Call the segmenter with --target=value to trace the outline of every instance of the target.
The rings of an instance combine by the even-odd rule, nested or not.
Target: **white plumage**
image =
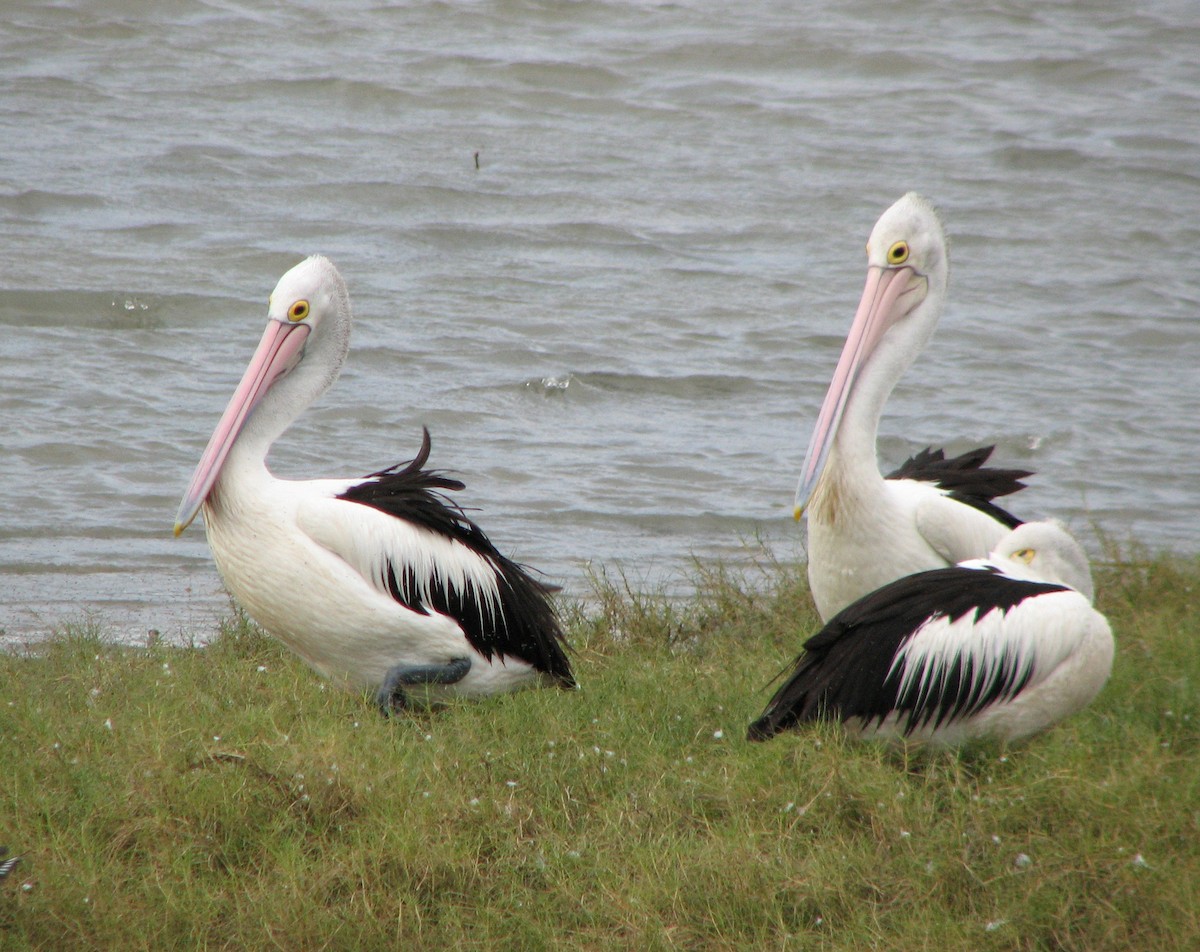
[[[1107,620],[1093,609],[1090,571],[1083,550],[1057,522],[1040,522],[1021,525],[1003,538],[989,559],[968,560],[955,567],[926,571],[892,582],[847,607],[806,643],[791,675],[750,729],[750,739],[761,740],[808,720],[835,719],[863,737],[899,738],[953,745],[988,736],[1009,742],[1039,732],[1085,707],[1109,677],[1115,648]]]
[[[987,555],[1003,535],[1020,522],[991,503],[992,498],[1019,490],[1025,471],[984,469],[990,446],[948,461],[926,451],[885,480],[878,470],[875,441],[882,410],[893,388],[931,336],[942,311],[949,269],[946,241],[937,213],[923,197],[910,192],[888,209],[874,227],[868,245],[868,277],[856,315],[818,417],[805,458],[795,504],[796,518],[807,515],[810,586],[820,615],[826,620],[856,599],[899,577]]]
[[[351,687],[376,687],[385,710],[405,703],[403,685],[424,684],[435,696],[488,694],[537,683],[574,684],[558,623],[545,587],[496,550],[484,534],[444,493],[463,488],[461,483],[422,468],[430,450],[427,432],[419,455],[409,464],[357,479],[280,480],[271,475],[264,462],[269,448],[299,414],[334,382],[348,351],[351,318],[348,292],[340,275],[327,259],[315,255],[284,274],[270,299],[268,327],[199,464],[180,507],[175,530],[178,535],[202,508],[214,560],[230,592],[260,626],[290,647],[316,670]]]

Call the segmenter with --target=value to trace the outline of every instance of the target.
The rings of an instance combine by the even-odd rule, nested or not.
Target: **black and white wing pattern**
[[[996,447],[991,445],[974,449],[955,457],[947,459],[943,450],[928,447],[911,457],[884,478],[893,480],[908,479],[932,484],[946,492],[950,498],[979,510],[1010,529],[1016,528],[1022,521],[994,503],[994,499],[1014,493],[1027,487],[1021,480],[1033,475],[1032,471],[983,467]]]
[[[412,461],[379,471],[337,494],[337,500],[360,505],[392,518],[383,532],[357,532],[352,560],[375,584],[412,612],[444,615],[458,622],[471,646],[489,660],[495,655],[519,657],[567,686],[575,685],[561,626],[549,597],[553,589],[534,578],[525,568],[502,555],[483,532],[445,492],[464,489],[462,482],[423,468],[431,450],[428,430],[424,429],[421,450]],[[344,555],[352,549],[348,540],[338,548]]]
[[[932,736],[947,725],[969,719],[990,706],[1017,696],[1042,671],[1052,670],[1066,650],[1041,634],[1027,608],[1040,598],[1066,592],[1073,602],[1087,600],[1066,586],[1008,577],[998,566],[981,561],[973,567],[957,566],[918,573],[892,582],[843,609],[806,642],[792,673],[748,731],[751,740],[764,740],[805,720],[826,719],[859,724],[864,734],[883,727],[902,736]]]
[[[0,882],[6,879],[13,870],[21,861],[21,856],[8,856],[9,851],[7,847],[0,846]]]

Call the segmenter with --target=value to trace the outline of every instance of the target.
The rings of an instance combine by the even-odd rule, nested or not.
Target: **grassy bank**
[[[1200,949],[1200,564],[1159,559],[1098,569],[1097,590],[1119,641],[1114,676],[1096,703],[1074,720],[1019,748],[919,754],[848,743],[831,727],[750,746],[743,733],[768,696],[767,684],[816,624],[801,578],[773,565],[745,580],[709,572],[687,603],[631,593],[618,582],[601,581],[592,608],[568,610],[581,692],[529,692],[385,722],[364,698],[330,690],[272,641],[234,621],[208,649],[113,647],[90,631],[66,631],[34,656],[0,656],[0,841],[26,859],[0,887],[0,946],[6,949],[169,948],[393,949],[401,947],[717,949]]]

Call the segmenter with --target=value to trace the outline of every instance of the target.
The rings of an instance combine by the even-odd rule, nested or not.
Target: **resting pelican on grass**
[[[384,713],[406,706],[406,688],[420,684],[432,701],[455,695],[484,695],[541,683],[575,686],[560,626],[545,586],[498,552],[485,535],[443,492],[462,489],[464,484],[423,468],[430,448],[428,431],[416,459],[365,477],[345,479],[280,480],[265,466],[268,449],[299,415],[334,383],[348,352],[351,321],[349,296],[342,277],[328,259],[314,255],[285,273],[270,298],[267,327],[250,364],[214,432],[181,502],[174,530],[178,536],[203,508],[208,542],[225,585],[253,619],[322,674],[353,688],[372,687]]]
[[[1083,708],[1097,695],[1110,674],[1115,647],[1108,621],[1092,607],[1092,579],[1084,551],[1060,524],[1051,521],[1022,524],[1002,539],[990,558],[923,572],[893,581],[842,610],[805,643],[792,674],[749,729],[750,740],[765,740],[804,721],[837,720],[862,737],[902,739],[954,746],[983,737],[1012,742],[1046,729]]]
[[[919,453],[886,479],[878,471],[875,440],[882,410],[895,385],[929,339],[942,312],[948,276],[948,253],[942,226],[931,204],[916,193],[908,193],[885,212],[873,229],[867,246],[869,267],[865,289],[810,440],[795,501],[795,517],[808,516],[809,583],[821,618],[826,620],[854,600],[901,576],[986,556],[1005,533],[1021,522],[990,501],[1020,489],[1027,471],[981,468],[993,449],[987,446],[947,461],[940,451]]]

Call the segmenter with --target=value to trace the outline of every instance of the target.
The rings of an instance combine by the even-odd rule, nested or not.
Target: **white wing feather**
[[[411,569],[418,591],[403,593],[408,600],[433,610],[432,586],[449,587],[467,596],[488,613],[488,624],[494,624],[501,610],[496,570],[490,561],[462,543],[362,504],[335,498],[309,498],[302,502],[297,511],[297,524],[314,541],[349,564],[373,587],[392,598],[388,572],[394,574],[397,584],[405,588],[406,569]]]

